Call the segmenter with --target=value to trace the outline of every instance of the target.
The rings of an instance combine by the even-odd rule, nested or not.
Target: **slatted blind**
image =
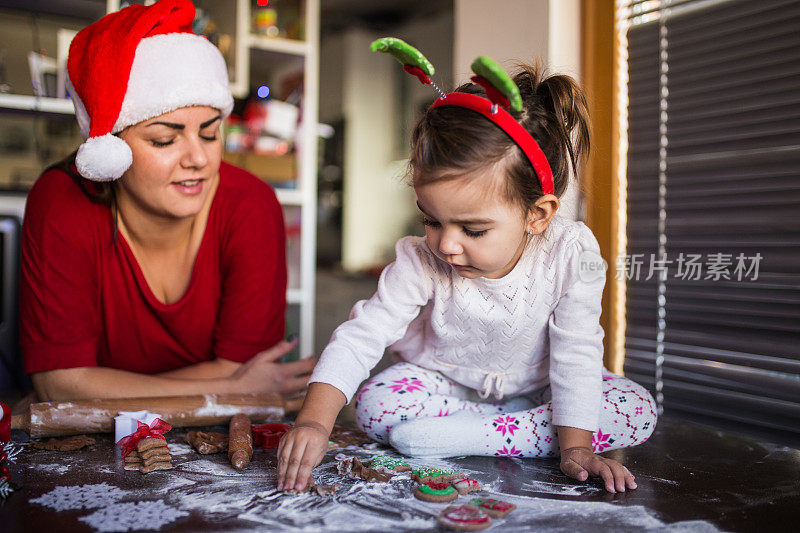
[[[617,22],[627,42],[627,210],[625,375],[649,388],[665,413],[797,442],[800,437],[800,0],[732,0],[618,1]]]

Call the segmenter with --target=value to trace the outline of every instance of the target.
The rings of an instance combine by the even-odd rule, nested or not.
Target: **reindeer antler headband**
[[[445,94],[430,78],[434,73],[434,67],[421,52],[399,39],[386,36],[371,43],[371,50],[390,54],[402,64],[405,71],[417,77],[422,84],[432,85],[441,96],[431,105],[431,109],[442,106],[449,105],[466,108],[479,113],[494,123],[516,143],[526,156],[540,182],[544,194],[554,194],[552,170],[544,153],[531,135],[506,109],[510,108],[516,111],[522,111],[522,102],[518,87],[502,68],[492,59],[486,56],[478,56],[470,66],[475,75],[470,79],[485,89],[487,98],[468,93],[456,92]]]

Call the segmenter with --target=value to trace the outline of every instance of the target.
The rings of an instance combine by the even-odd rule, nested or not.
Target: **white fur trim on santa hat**
[[[85,107],[81,99],[71,82],[67,74],[66,81],[66,88],[75,109],[75,113],[81,135],[84,139],[88,138],[90,130],[90,119]]]
[[[87,179],[95,181],[110,181],[120,178],[132,163],[132,153],[127,143],[120,138],[112,134],[90,138],[79,147],[76,157],[76,166],[79,173]]]
[[[173,33],[158,35],[142,39],[137,48],[130,74],[127,90],[118,119],[112,131],[116,133],[127,127],[182,107],[197,106],[209,106],[220,110],[224,118],[230,114],[233,106],[233,99],[229,90],[227,69],[220,51],[204,37],[188,33]]]

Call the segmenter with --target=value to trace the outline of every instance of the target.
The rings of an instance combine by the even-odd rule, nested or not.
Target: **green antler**
[[[471,65],[471,68],[476,75],[485,80],[508,100],[512,109],[516,111],[522,111],[522,102],[518,87],[498,63],[492,59],[486,56],[478,56]],[[490,93],[490,89],[485,86],[481,81],[473,79],[487,90],[487,95],[493,102],[497,103]]]
[[[401,64],[419,68],[426,74],[431,77],[434,73],[434,67],[426,57],[418,50],[400,39],[391,37],[385,37],[372,42],[370,46],[371,51],[376,52],[389,53],[398,60]]]

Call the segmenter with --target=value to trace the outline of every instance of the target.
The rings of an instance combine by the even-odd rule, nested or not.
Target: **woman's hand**
[[[320,463],[327,451],[330,432],[321,424],[314,422],[308,421],[297,424],[281,438],[277,452],[278,460],[278,490],[302,491],[306,487],[312,469]]]
[[[563,473],[580,481],[586,481],[590,475],[603,477],[606,490],[612,493],[625,492],[626,486],[631,489],[637,489],[634,477],[627,468],[615,460],[602,457],[593,453],[590,448],[582,447],[573,447],[561,451],[561,462],[560,466]]]
[[[242,365],[228,378],[235,382],[235,392],[250,393],[256,393],[275,392],[289,396],[305,389],[316,361],[313,357],[286,363],[276,362],[283,356],[293,350],[297,343],[297,339],[291,342],[281,341],[271,348],[258,354]]]

